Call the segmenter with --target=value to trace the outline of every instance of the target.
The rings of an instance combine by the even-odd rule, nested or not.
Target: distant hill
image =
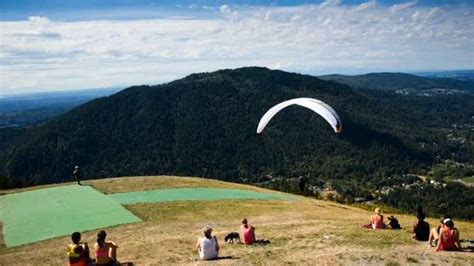
[[[340,75],[329,75],[319,76],[319,79],[335,81],[349,86],[356,89],[386,90],[390,91],[403,90],[410,92],[411,91],[425,91],[434,90],[434,92],[442,90],[448,90],[452,92],[467,91],[474,92],[474,81],[445,78],[423,77],[415,75],[402,73],[371,73],[369,74],[352,76]]]
[[[93,89],[53,92],[49,92],[25,94],[0,96],[0,128],[25,126],[44,121],[52,117],[62,114],[76,106],[80,105],[86,102],[99,97],[110,95],[119,91],[119,88],[105,88],[101,89]]]
[[[425,77],[438,78],[446,78],[459,80],[470,81],[474,81],[474,69],[468,69],[466,70],[461,70],[441,71],[432,71],[413,73],[416,75]]]
[[[422,97],[379,90],[354,90],[346,85],[309,76],[253,67],[189,75],[183,79],[157,86],[134,86],[113,95],[88,102],[42,124],[23,128],[0,130],[0,186],[11,187],[69,181],[74,164],[82,166],[84,179],[117,176],[166,174],[201,176],[239,182],[258,182],[276,177],[286,179],[305,175],[309,183],[324,188],[335,189],[343,196],[342,200],[350,202],[357,198],[372,199],[391,187],[416,182],[416,178],[406,177],[410,173],[428,174],[433,165],[449,160],[463,166],[452,170],[452,175],[470,175],[474,154],[472,137],[474,97],[470,93]],[[276,116],[261,136],[255,133],[258,122],[265,111],[277,103],[294,97],[312,97],[322,100],[335,108],[343,120],[343,132],[337,136],[323,119],[305,108],[291,107]],[[294,188],[286,182],[275,188],[288,191]]]
[[[115,93],[121,90],[123,88],[104,88],[100,89],[86,89],[82,90],[41,92],[26,94],[8,95],[0,97],[0,113],[6,113],[10,112],[30,110],[48,107],[52,107],[78,103],[79,104],[98,97],[107,96]]]

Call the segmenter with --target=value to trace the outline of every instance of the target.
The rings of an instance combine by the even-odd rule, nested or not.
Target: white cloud
[[[220,14],[225,18],[230,19],[237,19],[239,14],[237,11],[233,11],[228,5],[222,5],[219,10],[220,10]]]
[[[227,5],[222,5],[220,8],[220,12],[225,15],[231,13],[230,7]]]
[[[402,11],[414,6],[417,4],[417,1],[411,1],[413,2],[408,2],[401,4],[397,4],[393,5],[390,9],[391,13],[392,11],[393,13]]]
[[[362,3],[355,8],[356,11],[361,11],[369,9],[374,7],[378,5],[377,4],[376,0],[372,0],[367,2]]]
[[[341,4],[341,0],[324,0],[319,6],[320,9],[322,9],[330,7],[336,7],[340,5]]]
[[[35,16],[30,16],[29,18],[28,16],[28,21],[32,23],[32,24],[41,25],[46,25],[50,23],[51,22],[47,17]]]
[[[473,27],[467,27],[472,21],[472,11],[459,8],[444,9],[418,6],[411,2],[396,6],[382,6],[371,0],[356,7],[341,5],[339,1],[325,1],[323,9],[320,4],[294,7],[269,7],[221,6],[214,15],[193,19],[188,16],[147,20],[85,21],[67,22],[53,21],[43,17],[30,17],[27,21],[0,22],[0,95],[37,90],[54,90],[161,83],[196,72],[255,65],[313,74],[347,71],[388,71],[463,68],[474,68],[474,32]]]

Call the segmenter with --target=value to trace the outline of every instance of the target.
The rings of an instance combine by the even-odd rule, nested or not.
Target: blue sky
[[[466,69],[474,69],[474,1],[456,1],[427,0],[411,1],[353,0],[295,1],[238,1],[205,0],[197,1],[107,0],[95,1],[73,0],[13,1],[0,0],[0,95],[44,91],[123,86],[162,83],[196,72],[255,65],[315,75],[332,73],[353,74],[382,71],[412,71]]]
[[[298,6],[312,4],[321,4],[324,0],[239,0],[228,1],[220,0],[183,0],[179,1],[169,0],[0,0],[0,20],[21,20],[33,15],[47,16],[51,19],[64,20],[96,19],[105,17],[115,19],[139,19],[146,15],[147,18],[160,17],[160,15],[149,11],[162,11],[167,10],[166,14],[175,14],[183,11],[183,9],[201,9],[203,12],[202,7],[217,8],[223,5],[250,6],[274,6],[278,7],[291,6]],[[418,0],[416,5],[423,6],[474,6],[474,1],[470,0]],[[403,0],[378,0],[377,3],[383,5],[391,5],[402,4],[408,2]],[[362,0],[346,0],[342,2],[346,5],[359,5],[368,1]],[[94,10],[99,10],[102,12],[89,12]],[[122,12],[127,9],[130,12]]]

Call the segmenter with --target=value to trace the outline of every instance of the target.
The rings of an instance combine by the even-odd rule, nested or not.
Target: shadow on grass
[[[220,256],[214,260],[220,260],[235,259],[239,259],[239,257],[231,256]]]
[[[474,253],[474,247],[472,246],[470,247],[462,248],[459,250],[457,251],[460,252]]]
[[[229,260],[240,259],[240,257],[232,256],[220,256],[216,258],[211,260],[202,260],[196,257],[195,257],[190,260],[195,261],[212,261],[225,260]]]

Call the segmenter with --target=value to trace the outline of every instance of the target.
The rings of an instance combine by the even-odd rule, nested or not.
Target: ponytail
[[[102,230],[98,232],[97,237],[97,243],[99,247],[101,247],[105,245],[106,232],[103,230]]]

